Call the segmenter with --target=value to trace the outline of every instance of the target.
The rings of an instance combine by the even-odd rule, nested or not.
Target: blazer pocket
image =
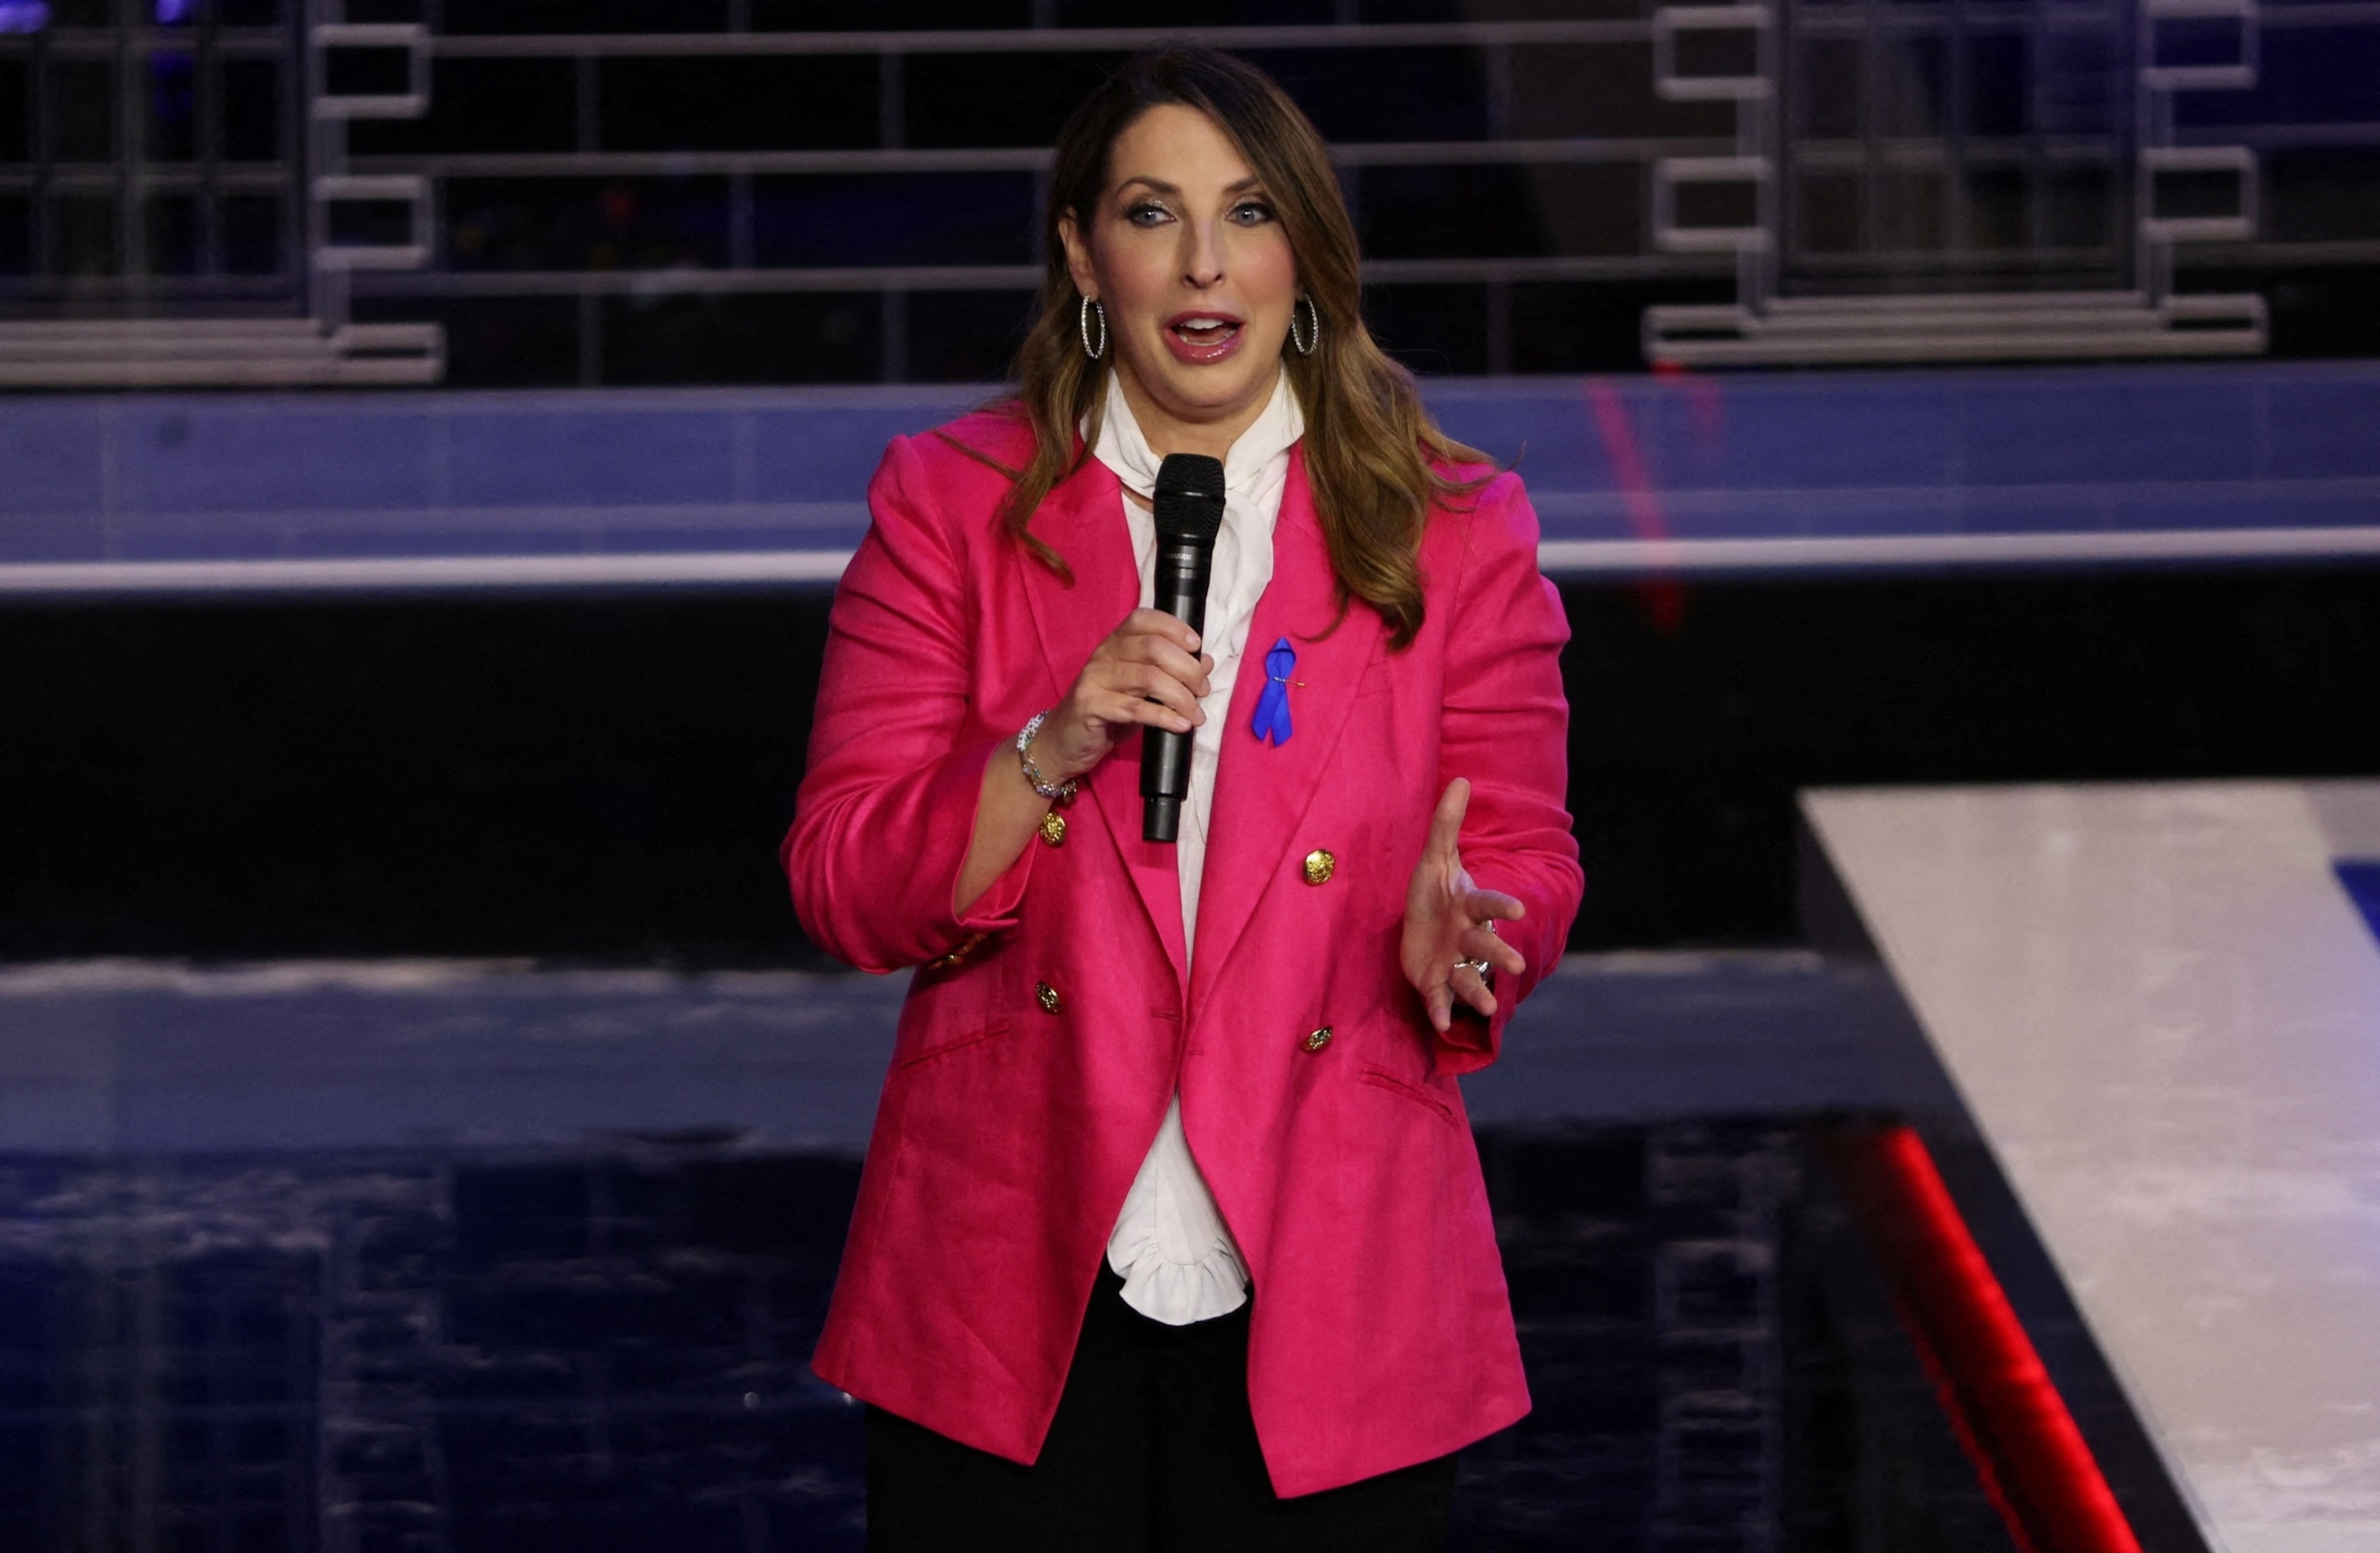
[[[889,1070],[893,1073],[1007,1033],[1012,1016],[1004,1001],[1011,992],[1015,960],[1007,935],[978,935],[958,945],[953,954],[918,967],[902,1008]]]
[[[1453,1108],[1445,1100],[1424,1086],[1399,1077],[1375,1066],[1365,1064],[1359,1072],[1362,1082],[1425,1107],[1451,1127],[1460,1129],[1462,1125]]]
[[[958,1050],[1005,1035],[1010,1028],[1005,1021],[998,1021],[950,1035],[930,1031],[922,1031],[913,1044],[897,1044],[890,1070],[898,1073],[948,1055]]]

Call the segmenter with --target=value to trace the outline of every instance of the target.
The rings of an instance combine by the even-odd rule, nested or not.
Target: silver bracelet
[[[1078,781],[1072,777],[1055,786],[1046,781],[1028,752],[1032,740],[1049,715],[1049,710],[1035,714],[1016,737],[1014,744],[1022,774],[1038,796],[1056,803],[1071,803],[1078,789]]]

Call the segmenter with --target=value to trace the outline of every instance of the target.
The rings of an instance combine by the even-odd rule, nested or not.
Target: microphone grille
[[[1177,453],[1166,456],[1160,466],[1152,502],[1156,531],[1161,539],[1185,540],[1210,545],[1219,532],[1225,507],[1225,473],[1221,460],[1199,454]]]

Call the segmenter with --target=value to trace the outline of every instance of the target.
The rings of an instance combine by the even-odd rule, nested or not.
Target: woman
[[[1491,1061],[1512,1008],[1559,953],[1582,886],[1563,800],[1562,614],[1535,566],[1536,522],[1517,481],[1441,435],[1360,324],[1354,237],[1320,138],[1269,79],[1229,55],[1179,47],[1136,57],[1076,111],[1057,146],[1040,314],[1020,356],[1018,398],[890,447],[869,493],[875,522],[842,581],[786,867],[804,923],[829,952],[877,972],[916,965],[817,1372],[868,1403],[869,1521],[876,1547],[1428,1547],[1442,1542],[1457,1449],[1521,1417],[1528,1404],[1486,1197],[1455,1076]],[[1229,485],[1204,638],[1151,609],[1151,491],[1160,459],[1179,451],[1222,459]],[[1193,734],[1191,789],[1177,846],[1142,840],[1137,764],[1145,728]]]

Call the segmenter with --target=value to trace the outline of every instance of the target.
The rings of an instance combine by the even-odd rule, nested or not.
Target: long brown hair
[[[1293,255],[1302,290],[1320,318],[1319,340],[1312,354],[1283,356],[1306,423],[1305,470],[1344,607],[1351,596],[1375,608],[1388,624],[1392,647],[1409,645],[1423,622],[1424,604],[1416,555],[1431,506],[1444,495],[1475,491],[1486,481],[1442,475],[1434,464],[1487,464],[1487,457],[1446,436],[1427,412],[1411,375],[1381,351],[1361,322],[1358,242],[1323,140],[1284,92],[1256,67],[1210,48],[1175,43],[1136,55],[1077,107],[1059,135],[1042,234],[1047,260],[1037,318],[1016,357],[1017,411],[1031,426],[1035,446],[1001,513],[1007,530],[1062,576],[1064,560],[1028,530],[1032,517],[1048,492],[1079,468],[1099,437],[1109,363],[1087,358],[1078,329],[1080,305],[1060,235],[1060,218],[1069,212],[1087,229],[1106,188],[1111,146],[1130,124],[1153,106],[1177,104],[1203,113],[1231,140],[1268,191]],[[1076,427],[1088,422],[1089,438],[1077,444]]]

